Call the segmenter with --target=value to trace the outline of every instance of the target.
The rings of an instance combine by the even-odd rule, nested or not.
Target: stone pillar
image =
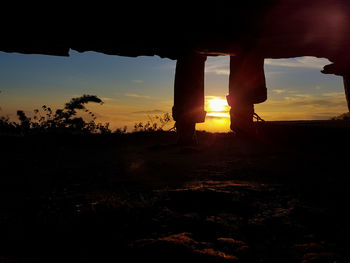
[[[345,93],[348,109],[350,112],[350,96],[349,98],[350,94],[350,74],[346,74],[348,75],[343,75],[343,80]]]
[[[267,97],[267,93],[264,69],[264,58],[254,54],[238,54],[240,55],[230,57],[229,95],[227,97],[228,104],[231,108],[230,112],[231,122],[230,129],[236,132],[248,133],[248,134],[253,132],[253,124],[254,104],[260,103],[265,101]]]
[[[175,120],[179,143],[186,144],[191,144],[195,142],[195,124],[197,123],[204,122],[206,113],[204,110],[204,75],[206,56],[193,52],[182,57],[177,60],[175,76],[174,91],[173,119]]]

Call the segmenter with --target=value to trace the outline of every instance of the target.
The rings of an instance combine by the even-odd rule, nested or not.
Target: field
[[[176,145],[176,134],[169,132],[140,132],[130,134],[1,136],[0,209],[0,262],[147,262],[179,262],[183,261],[218,262],[349,262],[348,248],[350,243],[349,192],[350,181],[349,177],[350,121],[300,121],[296,122],[269,122],[257,124],[258,135],[253,138],[238,137],[230,133],[226,134],[198,132],[198,146],[186,147]]]

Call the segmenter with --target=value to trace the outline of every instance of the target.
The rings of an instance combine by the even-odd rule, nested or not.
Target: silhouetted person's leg
[[[267,99],[266,85],[264,71],[264,59],[258,55],[248,53],[230,57],[229,95],[227,97],[228,104],[231,108],[230,112],[231,122],[230,129],[238,133],[249,134],[254,133],[253,120],[254,108],[254,104],[263,102]]]
[[[204,73],[206,56],[201,55],[193,52],[182,57],[177,60],[175,76],[174,91],[174,96],[173,117],[176,122],[176,127],[178,135],[178,143],[183,144],[192,144],[196,142],[195,135],[195,124],[197,123],[204,122],[206,113],[204,110]]]
[[[347,101],[348,109],[350,112],[350,74],[346,75],[343,75],[343,79],[345,92],[346,99]]]

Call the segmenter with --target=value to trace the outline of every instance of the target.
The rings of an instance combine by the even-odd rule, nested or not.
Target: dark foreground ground
[[[349,202],[350,122],[287,122],[283,123],[267,123],[259,125],[259,136],[253,139],[239,138],[231,134],[198,133],[199,145],[195,147],[180,147],[175,145],[175,135],[171,133],[143,133],[122,135],[70,136],[37,136],[17,137],[1,136],[0,207],[0,262],[148,262],[260,262],[315,262],[320,263],[349,262],[350,229]]]

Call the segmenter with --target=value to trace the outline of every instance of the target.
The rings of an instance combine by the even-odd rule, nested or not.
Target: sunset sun
[[[211,111],[225,111],[227,104],[226,100],[218,98],[213,98],[208,101],[209,105],[208,106]]]
[[[229,109],[229,107],[226,100],[221,98],[215,97],[211,97],[207,99],[207,106],[206,106],[208,113],[207,115],[209,116],[218,117],[229,117],[228,111]]]

